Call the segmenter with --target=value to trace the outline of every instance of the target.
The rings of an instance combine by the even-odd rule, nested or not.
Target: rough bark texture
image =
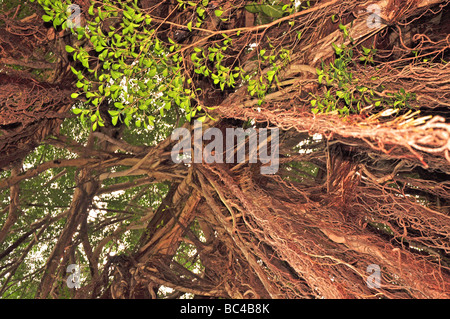
[[[231,35],[235,28],[242,28],[242,36],[236,39],[225,62],[264,74],[268,71],[255,61],[256,50],[242,50],[255,41],[262,48],[269,49],[268,36],[272,46],[290,48],[291,59],[278,76],[278,83],[268,92],[262,105],[248,94],[246,84],[240,88],[221,91],[209,79],[194,75],[190,64],[185,70],[203,90],[202,103],[207,106],[220,106],[214,111],[219,121],[205,121],[204,127],[241,127],[252,118],[257,128],[271,126],[280,128],[280,168],[276,175],[260,175],[261,164],[174,164],[169,154],[175,142],[169,138],[152,147],[127,144],[106,128],[100,133],[92,134],[88,145],[78,145],[61,137],[51,140],[52,145],[73,150],[79,158],[47,163],[22,173],[17,172],[0,181],[2,189],[10,188],[11,198],[8,220],[0,232],[2,242],[18,207],[18,183],[53,167],[77,167],[79,171],[71,205],[63,216],[67,221],[43,270],[36,298],[58,297],[63,285],[57,278],[65,277],[65,268],[76,245],[82,245],[88,257],[92,277],[89,283],[74,293],[75,298],[156,298],[160,286],[174,288],[173,298],[189,292],[197,297],[250,298],[450,298],[450,127],[447,110],[450,104],[449,65],[439,60],[449,60],[448,39],[450,12],[447,1],[379,1],[383,23],[377,28],[366,28],[367,13],[360,13],[364,6],[353,1],[319,1],[309,8],[265,24],[256,25],[257,15],[244,10],[241,1],[215,1],[214,5],[223,7],[229,22],[223,23],[211,16],[204,26],[209,32],[198,30],[185,37],[180,33],[188,18],[188,13],[173,13],[176,3],[147,0],[139,3],[159,26],[158,36],[164,40],[177,34],[186,62],[196,46],[210,46],[224,32]],[[319,96],[327,89],[317,81],[316,68],[335,59],[332,43],[349,43],[332,19],[332,15],[339,15],[356,43],[376,47],[381,58],[377,67],[356,65],[351,70],[361,85],[369,85],[374,76],[391,92],[406,91],[415,94],[424,119],[406,112],[394,118],[383,116],[382,111],[339,116],[336,112],[315,115],[311,111],[311,94]],[[19,75],[2,70],[0,74],[0,151],[0,167],[6,167],[27,154],[49,134],[56,134],[59,123],[70,105],[68,85],[57,81],[46,83],[22,76],[30,70],[21,70]],[[149,210],[138,220],[119,225],[111,236],[98,241],[93,248],[87,237],[87,217],[95,195],[165,181],[171,185],[158,210]],[[98,263],[101,253],[108,241],[134,227],[146,227],[137,249],[126,254],[109,258],[105,265]],[[180,243],[192,245],[204,268],[199,274],[189,270],[174,259]],[[6,28],[0,27],[0,41],[4,42],[0,55],[1,63],[24,58],[14,55]],[[380,265],[382,275],[381,288],[370,288],[366,283],[370,264]],[[107,186],[102,183],[109,177],[142,175],[136,182]],[[408,48],[416,48],[433,63],[417,62],[405,53]],[[34,38],[21,47],[29,56],[33,46],[44,45]],[[303,34],[300,41],[288,23],[291,19]],[[302,166],[312,164],[318,169],[314,175]],[[190,227],[196,224],[204,236],[197,236]],[[111,171],[116,166],[127,167],[124,171]],[[8,248],[0,256],[0,260],[13,250]],[[48,66],[41,61],[30,68]],[[18,266],[5,267],[4,274]],[[41,227],[43,221],[37,221],[32,226]],[[322,138],[312,139],[313,134],[320,134]]]

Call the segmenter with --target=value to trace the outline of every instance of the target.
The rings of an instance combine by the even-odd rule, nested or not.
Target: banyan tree
[[[450,4],[441,0],[326,1],[118,0],[30,1],[0,0],[0,297],[9,298],[450,298],[450,36]]]

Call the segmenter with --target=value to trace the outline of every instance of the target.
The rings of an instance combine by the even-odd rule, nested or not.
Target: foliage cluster
[[[343,33],[344,41],[349,39],[349,46],[344,43],[340,45],[332,44],[336,57],[328,66],[322,61],[322,68],[317,70],[318,80],[319,84],[323,84],[326,89],[324,94],[320,96],[313,95],[314,98],[310,101],[313,113],[321,113],[336,112],[342,116],[346,116],[350,114],[358,114],[365,108],[370,108],[372,112],[386,111],[385,114],[391,115],[403,111],[407,111],[414,108],[413,102],[416,98],[414,93],[406,92],[402,87],[398,92],[394,93],[388,92],[384,93],[386,87],[378,82],[380,78],[375,76],[370,78],[370,82],[363,85],[359,84],[360,80],[354,76],[353,69],[359,64],[363,63],[365,67],[376,67],[374,59],[377,50],[373,48],[367,48],[361,45],[359,49],[353,40],[349,35],[347,28],[341,24],[339,26]],[[354,59],[354,52],[358,50],[358,59]]]
[[[75,28],[68,28],[68,18],[72,16],[70,3],[46,0],[37,0],[46,13],[43,20],[62,30],[70,29],[76,46],[67,45],[66,50],[73,58],[75,65],[70,67],[78,80],[75,85],[78,89],[71,97],[85,102],[72,111],[80,117],[85,126],[92,125],[94,130],[99,126],[105,126],[100,110],[101,103],[108,103],[113,125],[123,121],[128,127],[133,123],[137,127],[154,127],[156,118],[170,112],[182,115],[188,120],[196,115],[202,122],[212,109],[200,104],[198,96],[202,89],[195,87],[193,78],[196,74],[208,78],[219,89],[235,88],[240,80],[247,84],[250,96],[257,96],[260,104],[274,83],[278,82],[277,74],[290,60],[290,51],[284,47],[278,48],[270,44],[268,49],[256,48],[259,54],[254,58],[260,61],[265,68],[262,74],[257,70],[244,71],[237,61],[224,63],[230,56],[233,39],[242,36],[239,28],[231,32],[214,34],[213,44],[209,46],[195,46],[189,60],[194,64],[194,74],[184,73],[184,65],[188,60],[187,50],[170,37],[165,42],[156,36],[157,28],[152,23],[152,17],[139,8],[137,0],[130,0],[94,2],[89,6],[86,26]],[[252,3],[245,6],[246,10],[264,18],[261,23],[292,13],[300,9],[293,3],[285,5],[264,3],[260,4]],[[177,27],[189,32],[200,31],[207,14],[208,0],[203,0],[198,2],[178,0],[178,10],[192,10],[197,18]],[[215,17],[223,22],[227,21],[222,8],[218,6],[214,11]],[[247,50],[255,50],[256,43],[249,43]]]

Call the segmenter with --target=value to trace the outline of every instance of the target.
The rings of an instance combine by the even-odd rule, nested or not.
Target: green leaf
[[[124,122],[126,126],[129,127],[129,122],[130,118],[128,116],[124,118],[126,119],[123,120],[123,124]]]
[[[47,15],[43,15],[42,17],[43,21],[48,22],[52,20],[52,17]]]
[[[150,126],[154,126],[154,119],[156,119],[152,116],[149,116],[148,118],[148,122]]]
[[[114,77],[112,78],[116,80],[117,79],[123,75],[121,72],[119,72],[112,70],[111,72],[111,76]]]
[[[365,48],[367,47],[362,46],[363,51],[365,55],[368,55],[371,51],[371,49],[369,48]]]
[[[276,72],[273,70],[271,70],[267,72],[267,77],[269,82],[272,82],[274,76]]]
[[[95,96],[95,94],[91,92],[87,92],[86,95],[87,98],[90,98]]]
[[[68,53],[70,53],[76,50],[72,47],[68,45],[66,45],[65,48]]]
[[[72,93],[71,96],[71,98],[75,99],[80,95],[77,93]]]
[[[123,104],[119,102],[115,102],[114,105],[115,107],[119,109],[123,109],[124,108]]]
[[[192,32],[192,21],[190,21],[187,25],[188,30],[191,32]]]
[[[156,75],[157,71],[156,67],[155,67],[151,69],[148,74],[150,78],[151,77],[154,77]]]
[[[218,17],[222,16],[223,12],[222,10],[215,10],[214,12],[217,17]]]
[[[76,115],[81,113],[82,111],[82,110],[78,108],[74,108],[72,111],[75,115],[76,113]]]
[[[334,43],[332,43],[332,45],[337,55],[341,55],[341,54],[343,50]]]
[[[132,20],[133,20],[132,14],[128,13],[130,12],[124,11],[123,12],[124,15],[127,19]]]
[[[321,73],[318,77],[318,80],[319,84],[322,84],[322,79],[324,75],[322,74]]]
[[[203,17],[205,10],[205,9],[201,7],[197,7],[196,11],[199,16],[202,17]]]
[[[273,18],[280,18],[284,15],[284,11],[282,9],[283,6],[281,5],[262,5],[261,4],[263,13]]]
[[[349,34],[346,26],[342,24],[339,24],[339,28],[343,31],[344,35],[344,38],[348,37]]]
[[[106,13],[102,12],[101,7],[98,7],[98,15],[101,20],[104,20],[106,16]]]
[[[283,10],[283,5],[273,5],[263,4],[251,3],[253,4],[246,5],[244,8],[248,11],[252,13],[258,14],[261,13],[269,17],[277,19],[282,17],[283,16],[285,12]]]

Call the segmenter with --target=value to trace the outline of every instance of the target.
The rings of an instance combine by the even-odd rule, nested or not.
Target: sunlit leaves
[[[43,15],[42,18],[45,22],[48,22],[52,20],[52,17],[48,15]]]
[[[154,123],[150,118],[158,114],[163,118],[167,112],[172,111],[172,105],[169,101],[174,100],[174,104],[190,117],[194,114],[191,109],[192,101],[196,96],[193,90],[185,91],[187,78],[180,76],[182,59],[177,52],[179,45],[169,38],[169,44],[163,42],[154,36],[155,30],[147,28],[152,21],[151,17],[145,14],[134,4],[130,2],[120,2],[118,6],[116,2],[105,1],[100,4],[92,2],[87,13],[94,18],[87,19],[87,28],[78,28],[75,34],[78,40],[85,44],[80,46],[72,45],[67,45],[65,49],[79,65],[71,67],[72,72],[77,76],[78,80],[75,85],[78,91],[71,96],[85,101],[83,112],[79,112],[83,121],[90,120],[94,129],[104,123],[100,115],[96,113],[102,103],[108,103],[120,112],[112,117],[112,122],[115,126],[121,121],[128,126],[134,121],[137,127],[148,127],[146,123]],[[46,12],[48,21],[54,21],[60,12],[61,3],[38,0]],[[203,1],[199,4],[195,4],[196,12],[201,16],[205,15],[207,1]],[[116,17],[115,24],[105,28],[103,21]],[[187,28],[192,31],[193,25],[192,20]],[[68,18],[61,14],[60,19]]]

